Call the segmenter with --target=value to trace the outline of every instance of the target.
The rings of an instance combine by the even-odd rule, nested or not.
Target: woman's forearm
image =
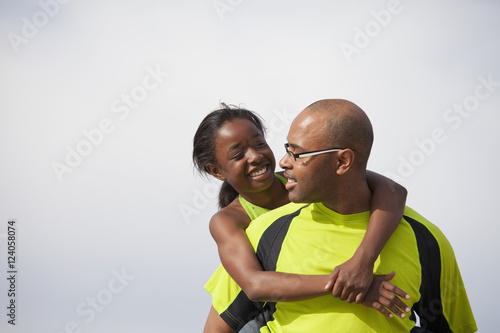
[[[373,172],[367,171],[367,178],[368,184],[372,192],[371,211],[369,222],[365,236],[357,250],[355,255],[358,255],[365,259],[365,262],[373,264],[401,220],[405,206],[407,192],[405,188],[389,179]]]
[[[250,283],[245,283],[243,290],[249,299],[253,301],[270,301],[275,302],[298,301],[326,295],[330,293],[330,289],[326,289],[330,275],[303,275],[269,271],[255,271],[250,273],[249,277]]]

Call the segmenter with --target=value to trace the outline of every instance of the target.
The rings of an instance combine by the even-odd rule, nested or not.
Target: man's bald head
[[[373,141],[373,131],[371,123],[365,112],[355,104],[349,101],[341,99],[328,99],[318,101],[310,105],[302,112],[305,116],[310,115],[317,121],[321,121],[322,126],[317,127],[319,131],[323,131],[322,135],[328,147],[349,148],[355,151],[355,164],[361,167],[365,168],[369,157]]]

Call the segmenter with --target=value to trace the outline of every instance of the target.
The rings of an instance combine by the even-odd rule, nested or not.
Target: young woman
[[[343,264],[334,268],[330,275],[301,275],[263,271],[245,234],[245,230],[253,219],[268,211],[289,203],[288,193],[283,184],[287,182],[280,173],[274,173],[276,163],[273,153],[265,141],[263,124],[256,114],[247,110],[222,104],[222,108],[212,112],[203,119],[195,135],[193,142],[193,162],[200,172],[212,175],[223,182],[219,197],[220,211],[213,216],[209,225],[210,231],[217,244],[220,258],[225,269],[251,300],[258,301],[295,301],[320,296],[331,292],[334,296],[349,302],[356,302],[376,309],[388,317],[393,317],[389,310],[399,316],[404,317],[402,310],[409,311],[407,307],[396,295],[409,299],[409,295],[395,286],[388,282],[395,273],[382,277],[373,277],[373,266],[380,252],[401,219],[405,205],[406,191],[403,187],[375,173],[367,172],[367,178],[372,194],[372,211],[366,235],[352,258]],[[221,332],[227,326],[212,307],[204,330]]]

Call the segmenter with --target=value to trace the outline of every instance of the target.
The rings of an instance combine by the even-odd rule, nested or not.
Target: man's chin
[[[296,203],[300,203],[305,202],[303,197],[297,193],[291,192],[289,192],[288,195],[290,201]]]

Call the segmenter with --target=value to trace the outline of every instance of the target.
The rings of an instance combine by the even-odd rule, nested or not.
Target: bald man
[[[301,112],[292,123],[288,134],[287,153],[279,163],[284,170],[291,203],[261,216],[250,224],[247,234],[264,269],[299,274],[329,274],[332,266],[341,264],[350,258],[359,245],[367,229],[370,212],[371,193],[366,181],[366,168],[373,140],[372,126],[366,114],[355,104],[345,100],[322,100],[311,105]],[[392,282],[412,296],[407,302],[413,313],[405,318],[387,318],[373,309],[342,301],[329,295],[298,302],[272,302],[256,305],[260,309],[255,320],[261,332],[458,332],[466,333],[475,332],[477,328],[451,246],[439,229],[407,206],[402,220],[382,251],[374,266],[374,274],[388,274],[395,269],[396,275]],[[243,312],[253,308],[248,299],[235,294],[237,289],[229,281],[227,286],[218,289],[220,294],[214,296],[224,309],[221,315],[231,327],[241,327],[241,318],[248,318]]]

